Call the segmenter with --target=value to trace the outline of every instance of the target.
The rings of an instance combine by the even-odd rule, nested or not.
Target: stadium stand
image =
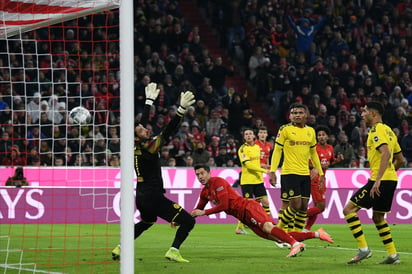
[[[334,1],[334,7],[329,1],[323,0],[305,3],[301,1],[224,1],[202,0],[164,1],[156,2],[146,0],[135,2],[135,119],[139,120],[144,102],[144,86],[151,81],[160,82],[162,92],[149,120],[155,134],[175,115],[174,105],[181,90],[190,89],[196,92],[198,102],[188,113],[178,134],[165,149],[166,158],[175,158],[176,166],[185,166],[200,148],[209,152],[212,163],[224,166],[236,165],[236,154],[232,151],[241,144],[240,131],[245,127],[257,128],[262,124],[267,125],[272,136],[280,125],[287,123],[287,105],[299,100],[307,105],[311,114],[308,123],[313,126],[326,123],[335,133],[331,140],[332,145],[337,145],[347,138],[354,151],[354,159],[347,165],[359,166],[361,156],[358,152],[366,139],[367,129],[360,119],[360,107],[368,100],[381,100],[386,106],[385,120],[396,132],[410,163],[412,116],[412,3],[408,1],[369,1],[359,7],[355,1]],[[118,11],[93,16],[94,25],[108,25],[107,34],[88,27],[89,18],[83,18],[26,34],[36,41],[41,57],[31,71],[40,70],[39,79],[18,69],[5,69],[10,65],[28,68],[33,65],[33,59],[19,59],[17,55],[9,57],[2,53],[0,57],[0,156],[2,165],[54,165],[53,152],[63,155],[69,150],[83,152],[66,160],[68,165],[119,165],[119,78],[118,38]],[[64,113],[79,104],[79,100],[90,109],[96,109],[92,132],[76,132],[76,128],[52,127],[65,119]],[[69,96],[78,96],[77,100],[67,100],[61,86],[50,89],[50,79],[67,78]],[[30,114],[31,122],[40,120],[39,126],[30,127],[28,133],[21,125],[28,118],[17,113]],[[45,109],[61,108],[61,115],[41,115],[35,106]],[[15,92],[24,84],[39,86],[38,90],[29,87],[25,97]],[[218,152],[225,147],[230,159],[222,162]],[[101,41],[93,44],[85,43],[92,37]],[[113,161],[105,156],[108,151],[116,157]],[[72,68],[67,76],[63,76],[62,70]],[[81,145],[73,140],[80,135],[82,139]],[[80,47],[79,59],[72,58]],[[107,60],[101,57],[106,54],[113,57]],[[99,68],[100,74],[90,67]],[[0,48],[6,47],[4,40]]]

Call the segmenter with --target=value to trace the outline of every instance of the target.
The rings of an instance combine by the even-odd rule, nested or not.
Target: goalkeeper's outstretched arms
[[[157,84],[153,82],[150,82],[145,88],[145,95],[146,97],[144,109],[140,123],[145,127],[147,126],[150,110],[154,102],[157,98],[159,94],[160,90],[160,89],[157,88]]]

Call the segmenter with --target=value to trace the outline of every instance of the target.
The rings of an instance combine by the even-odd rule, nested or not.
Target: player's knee
[[[384,221],[384,215],[380,214],[378,214],[374,213],[372,218],[374,223],[377,224],[383,223],[381,222]]]
[[[174,221],[182,226],[187,227],[185,228],[189,231],[192,230],[194,226],[196,221],[195,220],[192,216],[185,212],[181,212]]]

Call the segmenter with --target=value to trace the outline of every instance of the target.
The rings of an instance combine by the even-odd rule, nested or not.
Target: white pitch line
[[[2,264],[0,264],[0,268],[11,269],[23,271],[26,271],[34,273],[44,273],[59,274],[63,274],[63,272],[53,272],[42,270],[38,270],[27,268],[23,268],[10,265]]]
[[[350,248],[342,247],[330,246],[330,245],[326,247],[324,246],[312,246],[313,247],[325,248],[329,248],[343,250],[348,250],[355,251],[359,250],[355,248]],[[397,251],[398,254],[411,255],[412,255],[412,252],[401,252]],[[379,250],[371,249],[373,253],[374,252],[386,253],[386,251],[384,250]],[[311,246],[309,245],[310,248]]]

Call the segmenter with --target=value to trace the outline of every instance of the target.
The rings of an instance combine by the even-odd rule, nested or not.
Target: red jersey
[[[317,154],[318,154],[321,165],[323,166],[327,165],[328,166],[335,160],[334,153],[334,149],[332,145],[327,144],[324,146],[317,144],[316,147]],[[324,173],[326,172],[326,168],[323,168]]]
[[[195,209],[199,209],[203,210],[209,201],[214,204],[214,207],[209,209],[205,210],[206,215],[217,213],[223,211],[241,220],[244,218],[245,210],[248,200],[240,196],[230,185],[227,181],[219,177],[211,177],[200,193],[200,199]]]
[[[334,153],[334,149],[332,145],[326,144],[325,146],[319,145],[321,144],[316,144],[316,150],[322,167],[323,166],[329,166],[335,159]],[[319,179],[319,174],[316,178],[311,180],[312,182],[317,183]],[[323,171],[325,175],[325,173],[327,168],[323,168]]]
[[[260,158],[260,163],[263,164],[269,164],[270,153],[272,149],[272,144],[269,142],[267,142],[263,143],[258,140],[255,140],[255,144],[259,145],[261,151]]]

